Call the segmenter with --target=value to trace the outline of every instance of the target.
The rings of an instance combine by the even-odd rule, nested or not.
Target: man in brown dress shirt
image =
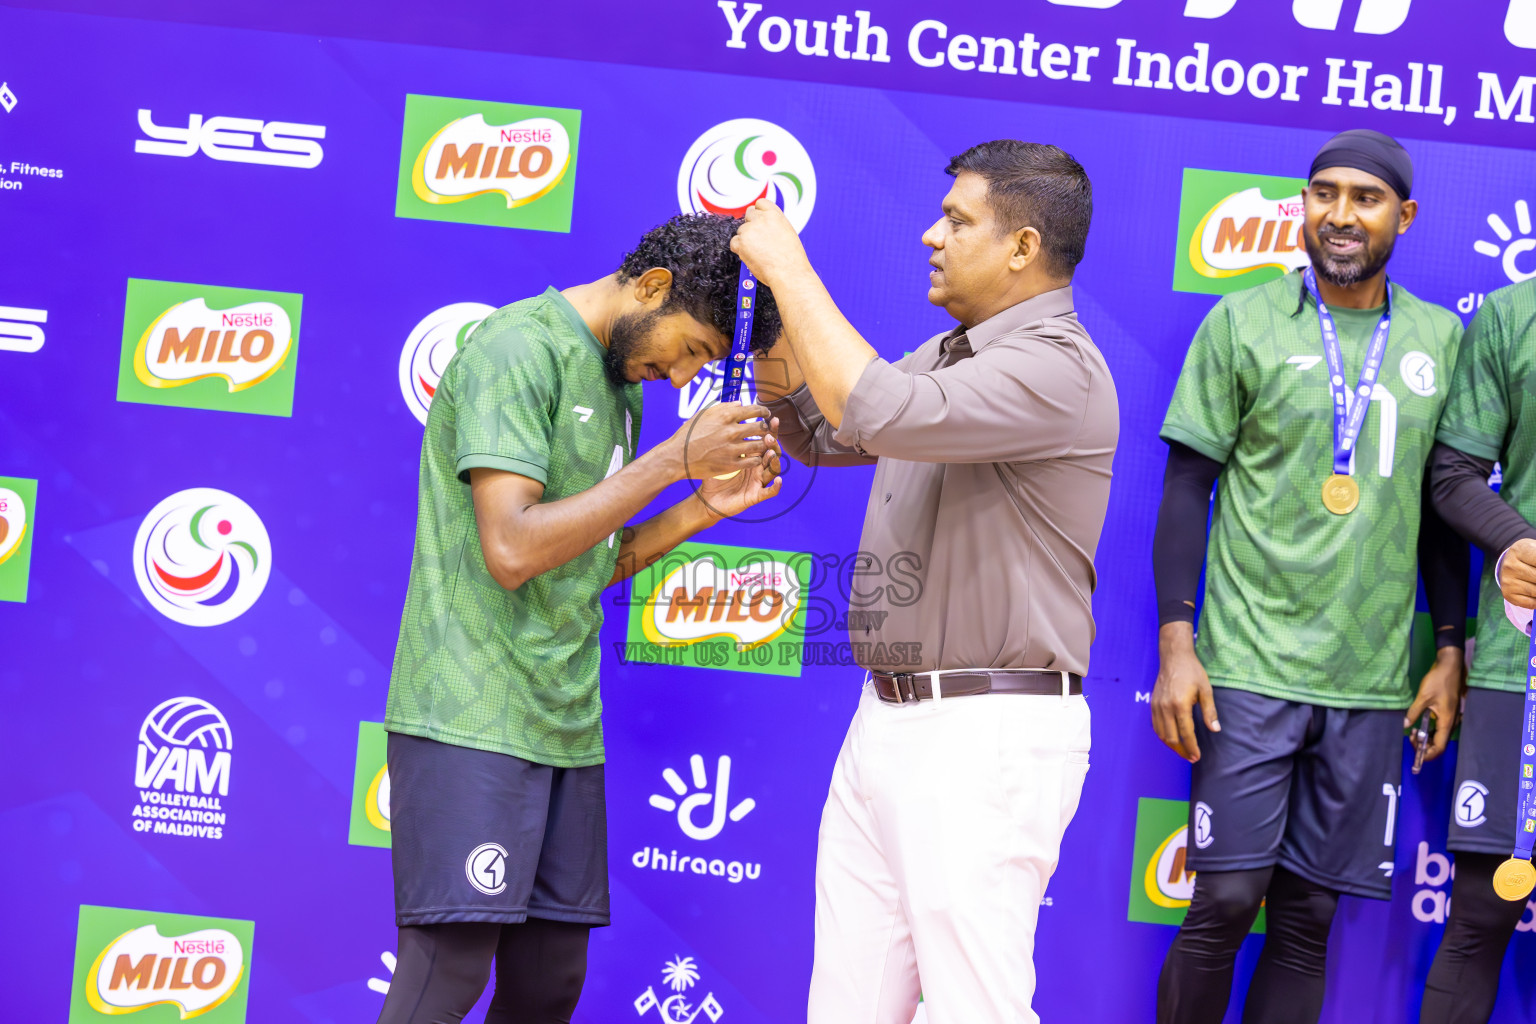
[[[921,991],[931,1024],[1036,1023],[1032,957],[1038,910],[1089,767],[1089,711],[1081,694],[1092,638],[1093,558],[1105,515],[1119,422],[1115,387],[1103,358],[1074,314],[1071,281],[1091,220],[1091,185],[1081,166],[1055,146],[1001,140],[973,147],[948,164],[955,181],[923,242],[932,248],[929,299],[960,323],[893,365],[880,357],[837,310],[784,215],[764,199],[749,210],[732,246],[778,299],[786,339],[777,347],[787,369],[787,396],[768,405],[779,419],[781,447],[802,461],[830,465],[877,464],[859,549],[873,572],[899,557],[922,579],[918,599],[902,607],[879,599],[856,630],[857,652],[911,650],[918,660],[908,665],[870,664],[864,694],[838,759],[818,838],[815,959],[808,1012],[809,1024],[910,1024]]]

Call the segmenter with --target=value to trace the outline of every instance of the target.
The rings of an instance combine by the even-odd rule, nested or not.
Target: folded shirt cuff
[[[911,393],[912,375],[897,369],[885,359],[876,356],[867,364],[847,398],[841,422],[834,436],[838,442],[866,454],[864,444],[878,435],[905,406]]]

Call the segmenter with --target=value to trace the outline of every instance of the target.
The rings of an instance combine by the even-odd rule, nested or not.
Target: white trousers
[[[1078,806],[1090,750],[1090,713],[1083,696],[976,695],[894,706],[881,703],[868,683],[838,758],[820,827],[816,876],[815,952],[808,1011],[808,1024],[911,1024],[921,993],[930,1024],[1035,1024],[1033,950],[1039,907],[1058,861],[1061,838]]]

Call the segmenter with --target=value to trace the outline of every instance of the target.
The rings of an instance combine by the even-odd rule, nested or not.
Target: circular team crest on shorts
[[[466,876],[470,884],[481,893],[492,896],[499,895],[507,888],[506,875],[506,864],[507,852],[501,845],[494,843],[487,843],[476,847],[467,857],[465,867]]]
[[[1430,397],[1436,393],[1436,364],[1432,357],[1420,351],[1415,350],[1407,353],[1402,357],[1399,367],[1400,377],[1411,392],[1422,397]]]
[[[133,567],[138,585],[151,606],[171,620],[188,626],[207,627],[227,623],[247,611],[262,594],[271,572],[272,548],[265,526],[255,512],[237,496],[212,488],[193,488],[173,494],[156,505],[143,520],[135,538]]]
[[[1213,825],[1213,812],[1211,807],[1201,800],[1195,804],[1194,833],[1195,846],[1199,849],[1206,849],[1214,842]]]
[[[1486,820],[1486,800],[1490,790],[1477,780],[1465,780],[1458,791],[1454,811],[1457,823],[1464,828],[1475,828],[1481,826]]]

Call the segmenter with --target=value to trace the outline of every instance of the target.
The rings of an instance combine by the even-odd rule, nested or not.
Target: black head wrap
[[[1321,170],[1330,167],[1344,167],[1364,171],[1383,180],[1405,201],[1410,197],[1413,179],[1412,161],[1405,149],[1394,139],[1382,133],[1367,129],[1356,129],[1340,133],[1325,143],[1314,159],[1308,176],[1309,180]]]

